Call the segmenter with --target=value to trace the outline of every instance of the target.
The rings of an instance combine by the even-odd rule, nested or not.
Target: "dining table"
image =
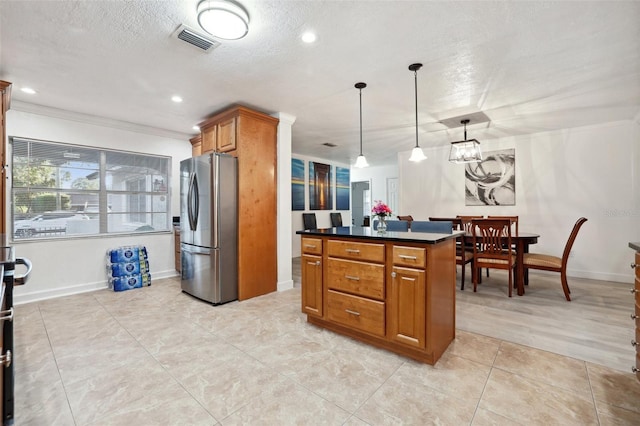
[[[516,253],[515,276],[515,281],[517,289],[517,294],[520,296],[524,295],[525,291],[525,283],[528,283],[528,274],[524,267],[523,262],[524,254],[529,252],[529,246],[532,244],[536,244],[540,235],[535,233],[519,232],[516,236],[514,233],[511,237],[512,245]],[[465,245],[473,245],[473,234],[469,233],[465,233],[464,238]]]

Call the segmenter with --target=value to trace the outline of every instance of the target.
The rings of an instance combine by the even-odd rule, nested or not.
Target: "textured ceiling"
[[[449,128],[438,121],[482,111],[491,122],[468,126],[469,136],[479,140],[635,118],[640,110],[640,1],[564,2],[296,1],[240,0],[251,16],[249,36],[237,41],[225,41],[211,53],[202,53],[170,36],[181,23],[200,31],[195,14],[197,0],[165,1],[0,1],[0,6],[0,78],[14,83],[13,100],[108,118],[194,135],[191,127],[229,104],[240,103],[269,113],[284,112],[298,117],[293,129],[293,152],[353,163],[359,151],[358,91],[353,85],[362,80],[369,86],[362,91],[364,152],[371,165],[395,163],[397,151],[409,151],[415,143],[414,74],[406,68],[415,61],[425,64],[418,74],[419,138],[421,147],[441,146],[462,138],[462,128]],[[314,30],[319,38],[310,46],[299,40],[304,30]],[[32,97],[18,90],[26,85],[39,91]],[[179,93],[185,102],[175,105],[169,97]],[[330,141],[336,148],[323,146]]]

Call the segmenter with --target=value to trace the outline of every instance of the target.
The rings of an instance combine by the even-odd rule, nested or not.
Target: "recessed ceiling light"
[[[200,130],[199,126],[194,126],[191,128],[195,131],[200,131]]]
[[[306,43],[311,43],[315,42],[317,38],[315,34],[312,32],[306,32],[301,36],[302,40]]]
[[[21,91],[28,94],[36,94],[36,91],[33,89],[28,87],[25,87],[21,88]]]
[[[172,101],[177,103],[181,103],[183,100],[180,96],[174,95],[171,99]]]

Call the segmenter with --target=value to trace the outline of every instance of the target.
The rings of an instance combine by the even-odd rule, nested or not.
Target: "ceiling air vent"
[[[218,47],[221,43],[188,27],[184,25],[180,25],[177,30],[173,34],[173,36],[197,48],[202,51],[209,52]]]
[[[332,143],[326,142],[328,143],[323,143],[322,145],[329,147],[337,147],[337,145]]]

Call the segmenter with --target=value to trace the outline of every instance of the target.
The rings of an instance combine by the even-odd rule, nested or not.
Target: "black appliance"
[[[0,322],[2,322],[2,352],[0,355],[0,368],[2,368],[2,417],[3,425],[14,425],[14,364],[15,360],[13,334],[13,318],[14,314],[13,303],[13,288],[17,285],[22,285],[26,283],[32,268],[31,262],[25,258],[15,258],[14,247],[4,246],[0,248],[0,272],[3,278],[2,283],[3,294],[1,296],[2,300],[0,314]],[[16,265],[23,265],[27,268],[25,273],[21,275],[16,275],[15,270]]]

